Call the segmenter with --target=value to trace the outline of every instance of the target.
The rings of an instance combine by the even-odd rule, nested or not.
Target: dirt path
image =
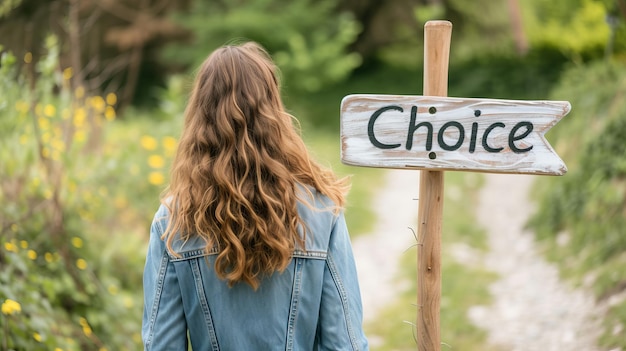
[[[409,227],[416,229],[418,201],[419,172],[407,170],[390,170],[385,172],[383,182],[379,186],[379,195],[372,205],[374,210],[377,214],[378,220],[372,232],[360,236],[352,241],[362,295],[365,323],[372,321],[380,310],[393,300],[400,287],[392,287],[396,282],[400,257],[415,243],[415,238]]]
[[[481,190],[477,207],[477,219],[487,231],[489,250],[486,254],[477,256],[476,250],[453,244],[452,251],[457,260],[469,265],[478,265],[498,273],[501,278],[489,287],[493,300],[491,306],[474,306],[467,312],[471,321],[488,332],[488,342],[508,351],[559,351],[563,350],[596,351],[595,341],[600,329],[593,297],[585,292],[573,289],[559,280],[557,269],[546,261],[537,251],[532,234],[523,229],[526,221],[534,209],[527,197],[534,177],[523,175],[503,175],[485,174],[485,185]],[[363,299],[365,323],[372,321],[380,310],[393,301],[394,293],[402,288],[396,280],[399,258],[414,244],[415,239],[409,227],[414,228],[417,220],[419,172],[411,171],[388,170],[380,187],[379,195],[373,205],[379,220],[372,232],[354,239],[353,244]]]
[[[504,350],[517,351],[536,351],[569,350],[592,351],[597,350],[595,343],[599,329],[594,313],[595,308],[592,296],[582,291],[572,289],[559,280],[557,268],[545,261],[537,251],[532,234],[524,230],[524,225],[533,208],[527,197],[534,177],[523,175],[503,175],[485,174],[485,184],[481,192],[477,212],[478,219],[487,231],[489,251],[482,260],[485,267],[498,273],[502,277],[490,287],[494,303],[490,306],[475,306],[468,311],[470,319],[477,325],[488,331],[490,343],[502,346]]]

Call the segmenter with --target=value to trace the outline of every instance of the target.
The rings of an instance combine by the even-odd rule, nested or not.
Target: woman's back
[[[156,215],[152,230],[150,249],[146,271],[146,300],[152,302],[146,305],[144,320],[153,321],[144,325],[144,339],[147,350],[185,349],[187,328],[193,350],[367,350],[367,342],[361,328],[361,304],[358,283],[348,234],[343,216],[324,209],[329,200],[318,194],[315,209],[301,203],[298,208],[303,220],[309,228],[305,250],[294,252],[293,259],[285,270],[262,279],[257,290],[244,283],[238,283],[231,287],[217,276],[212,268],[218,250],[206,250],[202,240],[175,241],[173,247],[181,256],[177,257],[166,251],[164,243],[160,238],[162,231],[167,226],[168,214],[166,207],[161,207]]]
[[[200,67],[185,113],[185,121],[172,167],[170,181],[152,225],[144,279],[144,312],[143,335],[145,347],[150,350],[184,350],[188,332],[194,348],[200,350],[310,350],[314,349],[353,350],[365,349],[367,344],[361,328],[361,304],[355,266],[342,209],[348,184],[310,158],[305,145],[293,124],[295,119],[284,108],[280,95],[276,68],[267,53],[257,44],[247,43],[216,49]]]

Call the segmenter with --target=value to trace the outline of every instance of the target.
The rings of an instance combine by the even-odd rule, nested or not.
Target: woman
[[[257,43],[247,43],[242,45],[225,46],[214,51],[201,66],[185,113],[185,122],[177,153],[172,166],[171,181],[153,221],[144,275],[144,310],[142,334],[146,350],[187,350],[188,339],[194,350],[368,350],[367,341],[362,330],[362,309],[355,265],[342,209],[347,183],[313,161],[281,100],[275,66],[268,55]]]

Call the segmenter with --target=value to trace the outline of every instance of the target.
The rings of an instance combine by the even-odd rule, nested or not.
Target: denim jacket
[[[331,200],[316,193],[313,208],[298,203],[299,214],[307,227],[306,250],[296,251],[288,267],[283,271],[264,278],[256,291],[243,282],[230,287],[217,277],[213,267],[218,249],[206,250],[203,239],[194,238],[184,242],[175,238],[173,248],[181,257],[177,257],[167,250],[161,237],[168,223],[168,210],[162,205],[157,211],[152,224],[144,276],[144,308],[142,334],[145,350],[165,350],[186,351],[190,340],[193,350],[235,351],[304,350],[368,350],[368,344],[362,329],[362,309],[360,293],[351,245],[343,213],[337,215],[326,209]]]

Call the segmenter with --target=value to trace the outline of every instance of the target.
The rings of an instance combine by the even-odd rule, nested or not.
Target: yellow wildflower
[[[67,67],[67,68],[63,70],[63,79],[65,80],[69,80],[73,75],[73,71],[72,67]]]
[[[6,299],[3,303],[1,307],[1,310],[2,314],[7,315],[11,315],[16,314],[21,312],[21,305],[17,301],[10,299]]]
[[[34,334],[33,332],[33,337],[36,341],[41,342],[42,340],[42,338],[40,334],[36,332]]]
[[[87,267],[87,262],[83,259],[81,258],[76,260],[76,266],[81,270],[85,270]]]
[[[77,108],[74,114],[74,117],[73,122],[75,127],[78,128],[82,127],[84,125],[86,118],[86,111],[82,108]]]
[[[10,252],[14,252],[16,253],[18,252],[18,248],[17,247],[14,243],[10,242],[5,242],[4,245],[5,249]]]
[[[82,327],[83,331],[86,336],[90,336],[92,333],[92,331],[90,327],[86,318],[82,317],[79,319],[79,323]]]
[[[105,106],[105,102],[103,98],[99,96],[95,96],[91,98],[89,102],[92,108],[97,111],[100,112],[104,111]]]
[[[48,104],[44,107],[44,112],[43,110],[44,115],[48,117],[52,117],[55,116],[56,112],[56,108],[54,105]]]
[[[150,184],[158,186],[158,185],[162,185],[165,181],[165,178],[162,173],[158,172],[151,172],[149,175],[148,180]]]
[[[164,166],[165,162],[164,158],[162,156],[158,155],[151,155],[148,159],[148,165],[153,168],[161,168]]]
[[[58,347],[57,347],[53,350],[56,351],[62,351],[64,350]]]
[[[82,248],[83,246],[83,240],[79,237],[73,237],[71,240],[72,245],[77,248]]]
[[[27,249],[28,247],[28,242],[24,240],[21,240],[20,243],[20,247],[23,249]]]
[[[32,250],[28,250],[27,255],[29,259],[34,260],[37,258],[37,254],[36,251],[35,251],[31,249]]]
[[[116,113],[114,108],[110,106],[107,106],[104,113],[106,121],[111,121],[115,119],[116,117]]]
[[[141,137],[140,142],[141,145],[144,149],[149,150],[154,150],[156,149],[158,144],[156,139],[150,136],[146,135],[145,135]]]
[[[54,259],[53,255],[49,252],[47,252],[44,254],[44,258],[46,262],[51,263],[52,263]]]
[[[117,98],[116,94],[111,92],[107,94],[106,99],[107,104],[111,105],[115,105],[117,102]]]

